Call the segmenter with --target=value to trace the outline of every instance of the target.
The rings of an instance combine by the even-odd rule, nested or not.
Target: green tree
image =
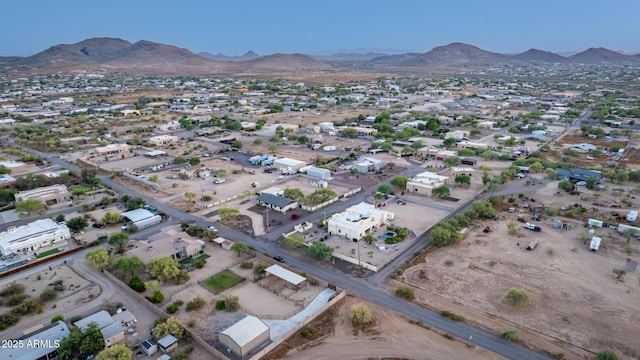
[[[262,139],[258,138],[256,138],[253,142],[254,145],[261,145],[262,143]]]
[[[377,240],[376,236],[370,233],[368,234],[366,234],[361,240],[366,244],[370,246],[376,243],[378,239]]]
[[[358,136],[358,132],[357,129],[350,127],[345,127],[340,130],[340,136],[346,138],[355,138]]]
[[[201,161],[199,157],[193,157],[189,159],[189,163],[192,167],[193,166],[200,164]]]
[[[507,293],[504,298],[509,302],[517,306],[526,306],[530,304],[531,300],[531,296],[526,290],[517,288],[511,288]]]
[[[558,183],[558,188],[567,192],[569,192],[573,190],[574,186],[575,185],[568,180],[563,180]]]
[[[221,220],[224,221],[233,218],[240,215],[240,210],[236,208],[227,207],[225,206],[226,207],[222,207],[218,210],[218,214]]]
[[[456,175],[454,181],[457,185],[464,186],[470,186],[471,182],[471,176],[464,174],[459,174],[461,175]]]
[[[618,170],[615,174],[615,179],[617,183],[621,184],[629,180],[629,172],[621,169],[622,170]]]
[[[173,163],[179,165],[179,164],[183,164],[187,161],[186,160],[185,158],[181,156],[178,156],[173,159]]]
[[[284,244],[293,248],[300,248],[304,246],[305,244],[305,240],[303,236],[295,234],[293,234],[288,236],[283,239]]]
[[[414,153],[415,151],[416,150],[412,147],[407,145],[402,148],[400,152],[401,152],[402,155],[409,155]]]
[[[406,177],[402,176],[395,176],[390,180],[390,184],[397,187],[401,188],[405,188],[408,180]]]
[[[235,242],[231,245],[230,250],[238,253],[238,258],[242,252],[245,252],[249,250],[249,246],[243,243],[239,242]]]
[[[153,337],[157,340],[162,338],[170,334],[179,339],[184,338],[185,333],[185,329],[181,322],[177,318],[171,317],[155,325],[153,333]]]
[[[447,166],[451,167],[452,166],[456,166],[461,165],[461,159],[457,156],[452,156],[444,159],[443,163]]]
[[[59,356],[63,359],[72,359],[75,355],[79,353],[79,349],[83,339],[83,335],[81,330],[75,326],[70,329],[69,335],[60,341],[58,348],[56,350]]]
[[[450,137],[443,140],[442,145],[443,147],[448,148],[453,146],[456,144],[456,140],[453,138]]]
[[[417,140],[418,141],[414,141],[411,143],[411,147],[414,149],[419,149],[424,147],[424,145],[421,141]]]
[[[120,232],[110,236],[109,240],[109,244],[113,246],[118,246],[120,250],[123,250],[125,244],[129,243],[129,239],[127,234],[122,232]]]
[[[84,229],[88,226],[88,222],[86,218],[84,217],[76,217],[69,219],[67,222],[67,226],[70,230],[74,232],[78,232]]]
[[[148,177],[148,180],[152,182],[157,183],[158,179],[159,179],[159,175],[157,174],[153,174]]]
[[[273,143],[272,143],[268,145],[268,148],[267,148],[270,153],[275,153],[277,151],[278,147],[278,145]]]
[[[161,281],[162,282],[177,281],[181,275],[181,273],[178,262],[169,256],[164,256],[164,257],[152,259],[146,266],[150,276]]]
[[[15,210],[19,212],[26,212],[28,215],[32,212],[41,210],[45,208],[46,207],[45,203],[39,200],[30,198],[20,201],[16,202],[15,206]]]
[[[434,196],[438,196],[440,198],[444,198],[449,196],[450,194],[450,190],[449,186],[445,185],[443,185],[432,189],[432,193]]]
[[[184,194],[185,198],[189,199],[187,200],[192,200],[196,197],[196,193],[194,192],[185,192]]]
[[[144,268],[144,265],[140,259],[136,256],[126,256],[118,259],[114,266],[114,268],[120,271],[125,274],[132,276],[138,271]]]
[[[238,140],[237,140],[232,143],[231,142],[231,147],[235,149],[242,149],[242,142]]]
[[[438,224],[432,229],[429,240],[432,245],[439,246],[445,246],[449,245],[454,244],[461,240],[463,235],[459,231],[459,229],[454,227]]]
[[[316,242],[307,248],[307,252],[313,256],[319,259],[327,261],[331,259],[334,248],[331,247],[321,242]]]
[[[385,183],[380,183],[377,189],[377,190],[379,193],[388,194],[391,192],[391,187],[390,185]]]
[[[110,264],[111,258],[106,248],[101,247],[95,250],[88,252],[85,256],[85,258],[89,263],[97,268],[103,268]]]
[[[116,224],[121,222],[122,218],[120,213],[116,211],[107,211],[104,215],[101,221],[103,223],[108,225],[111,224]]]
[[[226,170],[222,169],[220,169],[215,172],[215,177],[220,178],[224,178],[228,175],[227,174]]]
[[[596,360],[619,360],[619,358],[615,352],[608,350],[600,350],[596,355]]]
[[[585,181],[586,183],[586,187],[589,189],[593,189],[597,183],[598,181],[596,177],[590,176]]]
[[[286,188],[283,192],[284,197],[296,200],[300,200],[304,198],[304,194],[303,193],[300,189],[294,188]]]
[[[472,209],[473,213],[475,213],[477,217],[480,217],[489,219],[493,218],[496,214],[496,210],[493,208],[492,204],[488,201],[477,201],[472,204]]]
[[[96,360],[132,360],[133,356],[132,351],[128,348],[126,344],[116,344],[102,351],[96,356]]]
[[[58,314],[53,317],[52,316],[51,323],[56,323],[58,321],[64,321],[64,316],[62,314]]]

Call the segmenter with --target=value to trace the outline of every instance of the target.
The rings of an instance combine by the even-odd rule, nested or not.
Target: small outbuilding
[[[309,176],[323,180],[330,180],[331,178],[331,174],[330,170],[316,167],[307,167],[306,174]]]
[[[268,326],[258,318],[250,315],[247,315],[240,320],[219,332],[218,338],[221,345],[226,348],[227,353],[232,354],[242,359],[248,357],[246,356],[270,341],[270,330]]]
[[[305,286],[306,284],[306,278],[298,274],[280,266],[280,265],[275,264],[265,269],[265,271],[268,275],[272,275],[281,280],[285,282],[285,286],[296,290]]]
[[[164,337],[158,340],[157,344],[159,348],[162,352],[167,353],[174,350],[178,345],[178,340],[173,335],[169,334]]]

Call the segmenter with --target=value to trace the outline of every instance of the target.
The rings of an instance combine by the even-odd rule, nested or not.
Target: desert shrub
[[[596,360],[618,360],[619,358],[615,352],[608,350],[600,350],[596,355]]]
[[[300,334],[303,338],[308,339],[312,339],[316,338],[318,334],[318,330],[314,325],[310,324],[301,329]]]
[[[201,259],[195,259],[193,262],[194,267],[198,269],[200,269],[204,267],[205,265],[205,261]]]
[[[172,304],[167,307],[167,313],[172,314],[173,314],[179,310],[179,306],[176,305],[176,304]]]
[[[153,303],[160,303],[164,300],[164,296],[161,291],[156,291],[151,295],[153,296],[148,297],[149,301],[150,301]]]
[[[173,304],[178,306],[182,306],[184,303],[182,300],[178,300],[173,303]]]
[[[349,317],[354,327],[365,327],[370,325],[375,322],[375,318],[371,311],[367,305],[363,303],[356,303],[350,307]]]
[[[27,299],[19,305],[15,307],[12,311],[13,312],[17,315],[27,315],[33,313],[34,313],[39,309],[41,309],[42,305],[40,301],[36,299]]]
[[[199,297],[198,296],[187,303],[186,307],[186,311],[191,311],[196,310],[200,308],[205,305],[205,300]]]
[[[217,300],[215,304],[215,309],[221,311],[226,309],[226,304],[225,300]]]
[[[23,294],[14,294],[10,296],[9,297],[6,301],[6,306],[12,307],[20,304],[27,298],[27,296]]]
[[[54,323],[58,321],[64,321],[64,318],[62,314],[58,314],[51,318],[51,323]]]
[[[141,293],[142,292],[146,291],[146,286],[144,282],[142,282],[140,278],[136,276],[136,277],[131,278],[131,279],[128,284],[128,286],[137,292]]]
[[[507,328],[502,332],[501,337],[505,339],[506,340],[511,341],[513,342],[518,340],[518,334],[517,330],[511,328]]]
[[[253,267],[253,262],[249,261],[243,261],[240,265],[241,268],[244,269],[252,269]]]
[[[526,306],[530,304],[531,300],[531,296],[526,290],[517,288],[511,288],[505,296],[505,300],[506,300],[517,306]]]
[[[24,293],[25,289],[25,286],[21,284],[14,282],[12,282],[1,290],[0,291],[0,297],[7,297],[13,295],[20,294]]]
[[[238,310],[240,307],[239,301],[239,297],[237,296],[230,295],[225,298],[225,303],[226,311],[230,312],[234,312]]]
[[[50,301],[56,299],[58,294],[57,293],[54,289],[45,289],[40,295],[40,300],[42,300],[44,302]]]
[[[397,288],[395,292],[396,296],[412,301],[415,297],[415,295],[413,289],[408,287],[402,286],[401,286]]]

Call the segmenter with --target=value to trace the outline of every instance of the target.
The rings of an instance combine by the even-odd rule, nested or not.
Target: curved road
[[[383,283],[389,274],[399,266],[417,250],[424,248],[427,244],[426,235],[422,237],[398,256],[398,258],[369,280],[352,277],[321,266],[306,258],[287,257],[289,264],[306,273],[334,284],[376,304],[392,309],[404,315],[508,358],[525,360],[550,359],[547,355],[534,351],[504,340],[495,334],[462,322],[456,322],[412,303],[401,300],[378,286]],[[144,199],[147,203],[163,211],[174,219],[194,223],[206,227],[212,223],[193,215],[180,211],[134,190],[114,182],[107,176],[101,176],[103,184],[110,186],[114,191],[122,194],[126,193]],[[253,237],[243,233],[231,231],[220,227],[219,235],[237,241],[242,241],[254,247],[259,252],[272,254],[287,253],[274,241],[281,236],[282,232],[272,232],[260,237]],[[326,208],[324,212],[340,211],[350,205],[363,201],[367,196],[369,192],[363,191],[343,201],[337,202]],[[57,158],[55,154],[48,154],[26,148],[25,149],[57,165],[80,173],[80,168]],[[310,214],[300,221],[311,221],[319,218],[320,214]],[[11,143],[9,145],[24,147]]]

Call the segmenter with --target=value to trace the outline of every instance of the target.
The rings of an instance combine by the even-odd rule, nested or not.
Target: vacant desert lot
[[[420,301],[435,307],[440,297],[470,310],[470,314],[462,314],[465,318],[474,317],[473,312],[507,320],[521,328],[538,332],[541,336],[560,344],[571,354],[572,344],[594,351],[605,348],[615,349],[629,358],[639,358],[640,346],[637,340],[637,330],[640,317],[639,277],[634,265],[638,260],[640,242],[632,238],[630,245],[633,252],[629,255],[622,250],[628,243],[612,229],[599,229],[595,232],[604,237],[600,251],[592,253],[579,237],[587,232],[578,221],[572,220],[572,229],[567,232],[551,227],[551,218],[538,223],[543,229],[540,233],[531,232],[518,225],[518,234],[510,233],[506,227],[509,220],[477,222],[461,243],[455,246],[439,249],[426,255],[426,261],[408,269],[403,276],[405,281],[425,291]],[[523,288],[530,292],[533,300],[531,305],[524,309],[515,308],[502,299],[511,287]],[[526,250],[527,242],[536,237],[541,244],[531,252]],[[627,274],[621,282],[612,273],[612,269],[625,269]],[[492,231],[486,235],[480,230],[489,225]],[[503,214],[501,218],[514,219],[516,214]]]
[[[502,359],[498,355],[467,345],[462,342],[449,340],[437,333],[410,323],[407,319],[390,310],[365,302],[376,318],[376,325],[364,332],[360,332],[355,336],[349,317],[350,306],[365,301],[354,297],[347,297],[345,302],[339,307],[328,334],[316,340],[306,342],[297,348],[290,350],[284,359],[308,360],[331,359],[421,359],[429,360],[444,359],[467,359],[471,360],[494,359]]]

